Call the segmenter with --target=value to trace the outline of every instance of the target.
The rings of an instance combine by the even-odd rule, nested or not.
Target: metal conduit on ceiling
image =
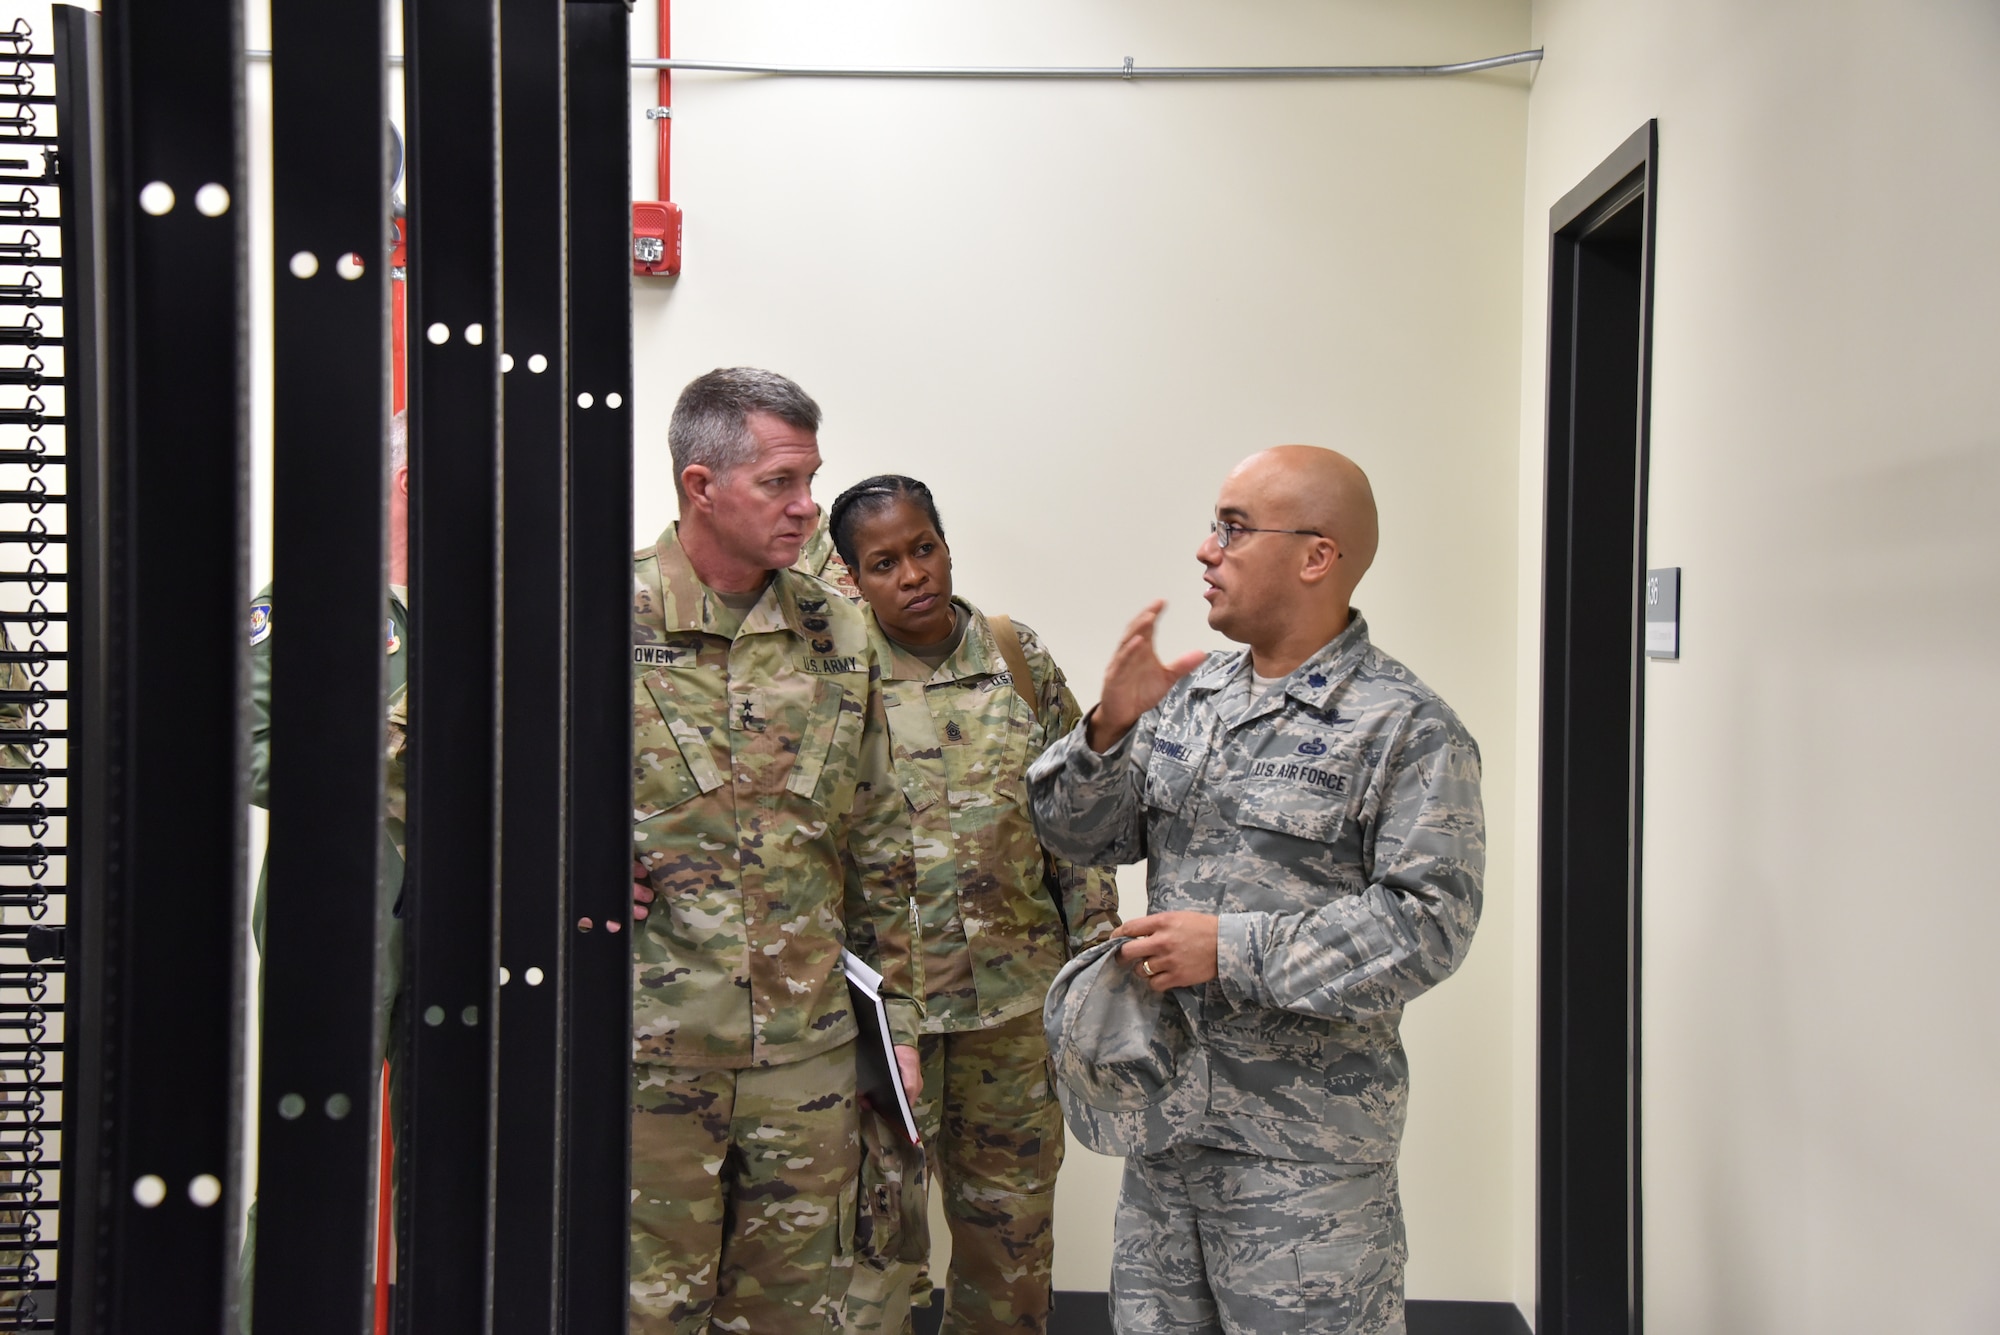
[[[1538,48],[1468,61],[1425,65],[1286,66],[1139,66],[1129,57],[1119,66],[1036,67],[1032,66],[874,66],[799,65],[634,57],[630,63],[634,69],[745,74],[781,77],[834,78],[893,78],[939,80],[1134,80],[1327,79],[1435,77],[1467,74],[1540,61],[1544,52]],[[270,50],[248,50],[243,54],[251,61],[270,61]],[[402,64],[400,55],[391,55],[390,65]]]

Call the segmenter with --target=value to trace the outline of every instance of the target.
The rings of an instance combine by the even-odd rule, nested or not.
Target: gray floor
[[[1417,1301],[1407,1304],[1407,1335],[1532,1335],[1527,1324],[1513,1304],[1498,1302]],[[1112,1328],[1103,1292],[1059,1291],[1056,1296],[1048,1335],[1111,1335]],[[914,1310],[915,1335],[937,1335],[942,1314],[941,1295],[936,1306]]]

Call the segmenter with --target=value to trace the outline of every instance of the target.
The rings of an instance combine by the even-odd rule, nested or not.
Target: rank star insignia
[[[1327,679],[1322,673],[1314,672],[1308,676],[1307,681],[1308,686],[1314,689],[1318,689],[1324,687],[1327,683]]]

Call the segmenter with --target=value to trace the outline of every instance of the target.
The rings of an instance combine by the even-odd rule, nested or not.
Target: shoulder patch
[[[270,637],[272,626],[272,607],[270,601],[259,601],[250,606],[250,626],[249,643],[253,646],[260,644]]]
[[[402,646],[402,642],[398,634],[393,616],[386,618],[386,654],[392,656],[398,652]]]

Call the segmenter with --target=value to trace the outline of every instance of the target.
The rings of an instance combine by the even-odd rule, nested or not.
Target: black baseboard
[[[1411,1300],[1406,1304],[1407,1320],[1407,1335],[1533,1335],[1518,1307],[1508,1302],[1452,1301],[1448,1300]]]
[[[1407,1335],[1531,1335],[1530,1327],[1512,1303],[1432,1300],[1413,1300],[1407,1303]],[[1048,1335],[1111,1335],[1112,1327],[1105,1293],[1089,1291],[1057,1291]],[[942,1314],[941,1294],[932,1306],[916,1308],[913,1313],[916,1335],[937,1335]]]
[[[1099,1291],[1056,1291],[1048,1335],[1111,1335],[1112,1330],[1106,1293]],[[942,1317],[942,1293],[936,1293],[930,1306],[913,1308],[913,1324],[915,1335],[937,1335]]]

